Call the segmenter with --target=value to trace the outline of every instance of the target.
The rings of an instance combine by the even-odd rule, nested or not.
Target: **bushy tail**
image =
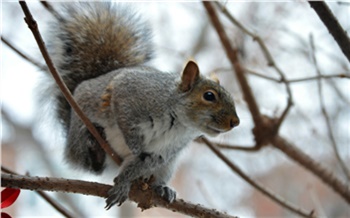
[[[139,19],[135,13],[124,7],[104,2],[94,3],[67,3],[62,6],[61,17],[49,28],[52,29],[48,45],[54,62],[71,92],[83,81],[105,74],[116,69],[130,66],[141,65],[150,59],[152,55],[151,31],[147,25]],[[58,117],[67,128],[69,126],[70,108],[68,104],[62,95],[58,94],[57,98],[58,102]]]

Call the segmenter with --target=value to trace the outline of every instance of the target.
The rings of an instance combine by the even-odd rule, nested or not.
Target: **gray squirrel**
[[[53,60],[67,86],[73,94],[76,101],[100,133],[123,160],[119,173],[114,180],[114,186],[109,192],[109,196],[106,201],[108,209],[115,204],[121,205],[127,199],[132,181],[153,176],[152,189],[170,203],[176,198],[176,192],[166,185],[173,173],[176,159],[181,150],[191,141],[204,133],[213,136],[229,131],[239,123],[232,97],[218,82],[201,76],[197,64],[193,61],[189,61],[184,68],[182,74],[161,72],[154,68],[144,65],[152,58],[153,48],[151,41],[151,32],[147,24],[128,8],[122,8],[118,5],[104,2],[96,3],[65,3],[60,12],[62,16],[52,24],[49,46]],[[65,157],[70,163],[96,173],[102,172],[106,164],[106,154],[71,108],[61,93],[56,91],[57,116],[64,128],[66,135]]]

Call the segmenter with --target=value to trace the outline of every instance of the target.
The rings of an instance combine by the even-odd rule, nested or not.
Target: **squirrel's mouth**
[[[209,132],[215,133],[213,134],[218,134],[226,132],[227,130],[220,129],[212,126],[210,126],[208,124],[207,129],[211,131]]]

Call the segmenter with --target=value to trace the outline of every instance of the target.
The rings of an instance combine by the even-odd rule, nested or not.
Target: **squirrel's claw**
[[[127,197],[125,196],[118,197],[115,193],[114,195],[110,195],[106,200],[106,204],[105,209],[108,210],[113,206],[118,203],[118,206],[121,206],[124,201],[126,201]]]
[[[176,192],[170,188],[166,186],[161,185],[154,187],[155,192],[168,202],[171,203],[176,199]]]
[[[118,204],[118,206],[122,205],[127,199],[128,197],[129,189],[130,189],[128,185],[119,183],[120,184],[115,184],[115,186],[108,191],[108,196],[106,200],[106,204],[105,209],[109,210],[113,205]]]

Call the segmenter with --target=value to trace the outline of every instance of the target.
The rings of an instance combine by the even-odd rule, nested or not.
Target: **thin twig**
[[[250,146],[234,145],[230,145],[219,143],[213,143],[218,147],[224,149],[237,150],[241,151],[254,152],[259,150],[263,147],[259,145]],[[194,141],[198,143],[204,143],[200,136],[194,140]]]
[[[41,4],[54,16],[57,20],[61,20],[62,18],[60,14],[50,5],[52,4],[50,4],[46,1],[40,1]]]
[[[350,79],[350,72],[347,72],[343,73],[336,74],[322,75],[312,76],[308,77],[295,79],[291,79],[284,81],[290,84],[301,82],[313,81],[314,80],[321,78],[325,79],[334,78],[346,79]],[[246,68],[243,68],[245,73],[258,77],[268,80],[278,83],[282,83],[282,81],[273,77],[268,76],[258,72],[257,71]],[[226,68],[217,68],[211,71],[215,72],[232,72],[232,69]]]
[[[281,83],[281,81],[282,80],[278,79],[268,76],[264,75],[255,71],[245,68],[244,69],[245,73],[256,76],[262,78],[273,81],[279,83]]]
[[[5,38],[2,35],[1,37],[1,41],[2,41],[10,48],[16,53],[20,56],[34,65],[40,69],[44,71],[47,71],[48,70],[47,67],[39,63],[33,59],[29,57],[22,52],[20,51],[14,46]]]
[[[350,180],[350,172],[348,168],[346,166],[344,162],[341,158],[335,138],[333,133],[329,116],[326,110],[325,104],[322,95],[323,89],[320,77],[317,81],[318,91],[320,101],[320,105],[323,116],[325,120],[328,132],[329,139],[331,140],[331,144],[335,154],[336,158],[342,169],[349,182]],[[313,37],[314,36],[310,35],[311,53],[312,60],[314,64],[316,71],[316,72],[319,77],[321,76],[321,72],[318,66],[318,65],[315,53],[315,47]]]
[[[204,188],[203,180],[201,179],[197,179],[196,183],[199,190],[203,197],[210,206],[215,208],[219,208],[218,204],[217,206],[217,201],[214,200],[216,199],[212,197],[214,196],[211,196],[206,188],[205,186]]]
[[[294,83],[308,81],[316,80],[317,78],[317,80],[323,78],[323,79],[336,78],[343,78],[343,79],[345,78],[350,79],[350,75],[348,75],[344,73],[340,74],[323,75],[322,74],[315,76],[309,77],[297,79],[293,79],[286,81],[289,83]]]
[[[345,96],[336,84],[334,80],[326,80],[326,81],[329,85],[329,86],[333,88],[336,94],[337,94],[341,101],[345,103],[349,106],[350,106],[350,100],[346,97],[348,96]]]
[[[243,25],[227,10],[225,6],[224,6],[218,2],[215,2],[218,7],[219,7],[229,20],[239,28],[243,32],[250,36],[253,40],[257,41],[257,42],[261,49],[267,61],[269,66],[275,69],[275,71],[279,74],[280,78],[280,81],[284,83],[285,84],[288,97],[287,104],[286,108],[285,108],[280,117],[277,121],[275,126],[277,130],[278,130],[293,104],[293,98],[291,90],[284,73],[276,63],[266,45],[260,36],[254,33],[247,28]]]
[[[105,198],[108,196],[108,191],[113,187],[110,185],[102,184],[94,182],[90,182],[78,180],[74,180],[45,177],[33,177],[2,173],[1,176],[1,183],[3,187],[7,187],[24,189],[35,190],[60,192],[77,193]],[[166,202],[163,198],[156,194],[153,189],[149,189],[150,185],[141,180],[136,180],[132,186],[129,195],[130,199],[137,202],[139,207],[143,210],[153,207],[159,207],[166,208],[174,212],[178,212],[190,216],[204,218],[236,218],[234,217],[220,212],[213,209],[209,209],[197,204],[188,203],[181,199],[178,199],[171,203]]]
[[[335,74],[323,75],[324,74],[313,76],[303,78],[286,80],[285,82],[289,83],[290,84],[300,82],[310,81],[319,79],[321,78],[326,79],[333,78],[350,79],[350,72],[346,72],[346,73]],[[278,79],[264,75],[255,71],[245,68],[244,67],[245,72],[252,75],[269,80],[279,83],[283,82],[282,81]]]
[[[122,160],[115,152],[110,146],[101,136],[95,127],[82,111],[80,107],[76,102],[73,97],[66,85],[57,71],[48,53],[40,33],[38,27],[37,23],[32,16],[29,9],[25,1],[19,1],[20,4],[25,15],[25,20],[33,34],[40,50],[51,73],[66,99],[78,116],[84,123],[93,136],[94,136],[100,145],[108,155],[110,155],[113,160],[119,165],[121,164]]]
[[[327,5],[326,2],[322,1],[308,1],[310,5],[315,11],[335,40],[345,56],[346,56],[349,62],[350,62],[350,40],[346,32],[339,23],[337,19],[333,14]]]
[[[65,217],[70,218],[77,217],[77,216],[72,214],[71,212],[66,209],[56,201],[49,196],[45,193],[42,191],[36,191],[36,193],[46,200],[49,204]],[[8,173],[9,174],[18,175],[20,175],[16,173],[7,168],[8,167],[1,166],[1,171]]]
[[[298,208],[280,197],[275,194],[271,191],[264,187],[244,173],[242,170],[231,161],[227,158],[216,148],[214,144],[204,137],[201,137],[201,139],[213,152],[244,180],[251,185],[256,189],[281,206],[303,217],[315,217],[312,210],[310,213],[309,213],[302,209]]]
[[[215,143],[216,146],[223,149],[237,150],[241,151],[254,152],[258,151],[263,147],[261,146],[256,145],[252,146],[242,146],[230,145],[218,143]]]

